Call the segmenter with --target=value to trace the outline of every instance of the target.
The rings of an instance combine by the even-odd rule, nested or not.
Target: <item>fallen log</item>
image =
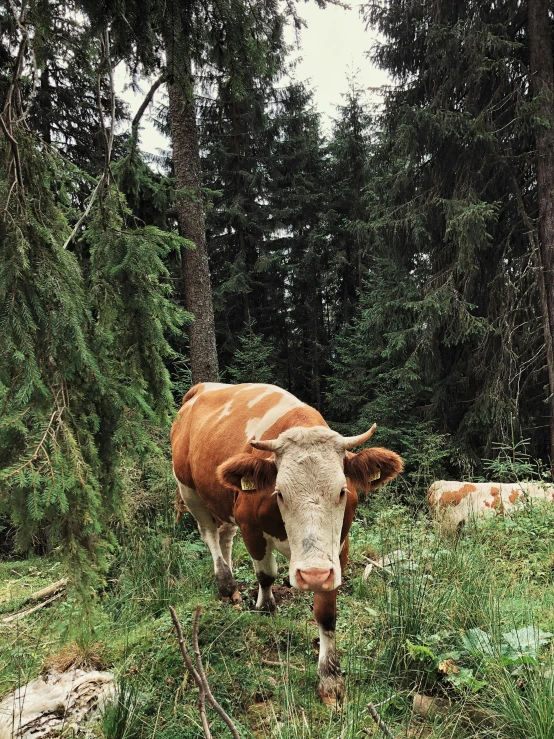
[[[69,579],[65,577],[53,583],[52,584],[32,593],[28,596],[26,598],[24,602],[35,601],[41,600],[47,598],[56,593],[67,586]]]
[[[93,711],[115,696],[113,673],[93,671],[89,672],[77,669],[66,673],[51,673],[45,677],[40,677],[21,687],[0,701],[0,739],[38,739],[61,735],[63,729],[68,732],[82,730],[84,722]]]

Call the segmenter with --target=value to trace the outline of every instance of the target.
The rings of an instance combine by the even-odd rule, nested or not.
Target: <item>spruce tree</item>
[[[330,286],[333,319],[333,332],[337,331],[352,318],[357,301],[357,293],[362,286],[367,266],[367,230],[365,226],[365,192],[368,182],[368,159],[370,143],[370,127],[371,123],[356,76],[349,79],[349,88],[343,105],[338,107],[338,116],[328,148],[329,160],[328,186],[330,203],[326,216],[326,229],[329,233],[332,246],[332,269],[334,276]]]
[[[179,194],[176,204],[180,233],[187,240],[195,244],[195,249],[182,251],[185,306],[195,317],[189,331],[192,376],[194,381],[217,379],[218,372],[209,267],[205,233],[205,220],[195,86],[202,82],[215,85],[218,79],[227,79],[235,100],[240,101],[254,70],[267,65],[268,34],[273,34],[275,18],[279,16],[277,5],[271,0],[251,6],[240,0],[218,0],[208,6],[193,2],[184,4],[176,2],[145,4],[131,0],[122,4],[106,0],[100,4],[82,0],[81,5],[99,29],[111,24],[117,51],[130,65],[148,72],[163,70],[169,91],[169,123],[172,136],[174,173]]]
[[[549,384],[550,434],[550,454],[551,470],[554,476],[554,119],[552,111],[554,96],[554,62],[552,38],[553,28],[548,0],[528,0],[528,28],[531,84],[540,119],[536,128],[536,160],[538,216],[538,244],[532,243],[536,251],[537,270]]]
[[[172,353],[166,338],[176,330],[183,316],[170,300],[170,286],[164,261],[169,251],[181,248],[178,236],[136,223],[112,180],[109,153],[112,149],[115,100],[112,95],[112,123],[104,126],[104,170],[97,179],[87,218],[81,217],[73,230],[69,222],[75,218],[71,195],[92,175],[79,169],[41,137],[44,131],[39,119],[30,115],[34,89],[28,82],[42,61],[35,42],[40,35],[48,37],[49,27],[41,24],[49,17],[24,3],[12,21],[16,44],[2,46],[12,50],[9,84],[5,85],[1,117],[0,254],[0,440],[1,480],[0,516],[9,517],[17,529],[17,545],[23,549],[36,545],[60,548],[76,584],[84,587],[95,583],[113,539],[109,526],[121,513],[121,498],[126,483],[125,470],[130,460],[158,451],[149,432],[153,424],[166,425],[172,405],[166,359]],[[100,73],[109,79],[110,54],[104,43]]]
[[[488,5],[480,3],[414,2],[409,5],[394,0],[368,5],[366,19],[375,24],[385,39],[375,53],[376,60],[395,77],[397,85],[386,95],[380,147],[381,177],[373,186],[383,194],[379,200],[370,197],[367,219],[381,249],[393,256],[407,278],[419,275],[419,298],[414,303],[415,323],[405,325],[404,336],[391,337],[397,346],[411,335],[418,337],[405,368],[413,367],[423,389],[429,387],[428,401],[419,401],[418,413],[428,415],[436,431],[449,436],[454,467],[469,474],[479,468],[479,458],[490,455],[492,441],[510,441],[513,418],[519,435],[531,437],[534,454],[546,456],[548,451],[541,428],[548,422],[547,408],[539,399],[546,381],[541,354],[541,316],[533,269],[534,255],[529,246],[529,220],[536,213],[536,197],[530,176],[533,158],[533,116],[528,78],[517,71],[525,66],[528,51],[524,20],[514,4]]]
[[[284,314],[283,297],[285,272],[280,252],[272,249],[274,221],[268,198],[270,183],[268,171],[273,155],[274,136],[271,115],[277,104],[275,86],[282,72],[285,51],[282,33],[282,18],[276,15],[268,17],[268,30],[258,42],[260,62],[242,69],[239,80],[232,64],[227,74],[218,77],[213,98],[202,105],[201,125],[204,181],[213,196],[207,215],[208,242],[214,297],[219,356],[222,367],[234,366],[237,352],[241,352],[243,339],[255,335],[276,344],[284,331]],[[270,373],[274,382],[285,382],[277,366],[273,364]]]
[[[271,210],[274,229],[271,248],[272,252],[281,254],[285,275],[282,287],[282,303],[286,326],[280,349],[280,358],[284,365],[289,389],[319,409],[323,407],[325,387],[324,382],[329,356],[330,318],[327,308],[329,301],[328,277],[331,257],[323,223],[323,215],[326,209],[326,162],[323,138],[320,131],[319,115],[313,108],[312,95],[303,84],[294,83],[283,91],[279,108],[273,120],[275,135],[274,147],[269,169],[268,203]]]

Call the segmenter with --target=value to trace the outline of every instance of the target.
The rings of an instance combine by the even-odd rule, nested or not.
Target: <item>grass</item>
[[[362,736],[382,736],[366,710],[368,702],[376,704],[395,737],[542,739],[554,736],[552,639],[510,652],[504,636],[529,625],[545,634],[554,633],[554,536],[554,508],[533,507],[508,519],[493,519],[469,525],[458,541],[437,538],[426,513],[395,505],[392,488],[361,506],[352,529],[350,563],[339,598],[338,643],[349,698],[340,713],[322,705],[317,697],[317,630],[311,610],[311,596],[295,591],[283,602],[274,618],[253,611],[255,580],[250,560],[239,537],[235,547],[236,576],[245,587],[243,604],[238,610],[216,601],[212,562],[190,519],[176,528],[169,511],[122,532],[120,552],[114,557],[106,588],[86,612],[71,594],[23,620],[5,625],[0,633],[0,697],[34,677],[48,664],[88,663],[115,671],[120,687],[117,700],[94,726],[94,734],[105,739],[200,739],[203,735],[197,708],[197,689],[185,674],[167,608],[174,604],[188,639],[196,604],[204,605],[199,634],[200,646],[212,692],[231,716],[245,739],[279,738],[353,739]],[[28,592],[62,577],[60,565],[53,558],[0,562],[0,611],[14,611]],[[446,700],[447,709],[433,717],[417,717],[411,712],[415,692]],[[374,569],[367,582],[361,577],[368,557],[374,558],[401,549],[405,558],[392,565],[388,574]],[[214,736],[224,738],[229,733],[211,709],[207,709]],[[482,726],[474,717],[487,716]]]

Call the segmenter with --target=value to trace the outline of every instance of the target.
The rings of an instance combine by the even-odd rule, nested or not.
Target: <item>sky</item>
[[[300,81],[309,81],[314,93],[314,100],[316,107],[322,115],[322,123],[325,131],[329,132],[336,113],[336,106],[343,102],[342,96],[348,88],[348,77],[357,72],[357,83],[359,87],[368,91],[368,100],[375,100],[374,88],[378,88],[389,83],[387,74],[375,66],[366,55],[377,41],[377,33],[372,29],[365,30],[365,25],[359,13],[360,5],[353,5],[350,11],[330,4],[324,9],[320,9],[313,1],[298,5],[299,12],[309,25],[301,31],[299,50],[295,49],[291,57],[300,59],[295,70],[295,77]],[[290,26],[287,30],[287,41],[294,44],[294,33]]]
[[[376,68],[367,56],[378,36],[372,28],[366,31],[359,10],[360,5],[353,5],[349,11],[331,4],[321,10],[313,1],[297,4],[299,15],[307,21],[307,28],[301,29],[298,47],[294,30],[289,26],[286,33],[287,42],[294,47],[291,56],[296,62],[292,77],[298,81],[308,82],[309,86],[314,92],[314,105],[321,114],[323,132],[329,134],[332,128],[332,120],[337,115],[336,106],[343,102],[342,96],[348,88],[348,78],[355,74],[357,86],[366,91],[369,102],[378,102],[379,97],[375,89],[389,82],[386,73]],[[146,80],[141,86],[141,92],[137,94],[125,88],[128,82],[124,68],[120,66],[116,71],[116,88],[129,105],[131,117],[135,114],[151,84]],[[147,152],[154,153],[169,146],[167,139],[157,132],[146,113],[141,122],[141,148]],[[154,103],[161,100],[164,93],[160,90],[156,94]]]

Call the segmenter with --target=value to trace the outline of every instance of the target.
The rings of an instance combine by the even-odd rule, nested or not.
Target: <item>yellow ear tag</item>
[[[256,487],[254,479],[250,477],[241,477],[241,489],[245,491],[254,490],[256,490]]]
[[[378,471],[372,476],[370,481],[374,481],[380,479],[381,475],[381,472],[379,468]]]

